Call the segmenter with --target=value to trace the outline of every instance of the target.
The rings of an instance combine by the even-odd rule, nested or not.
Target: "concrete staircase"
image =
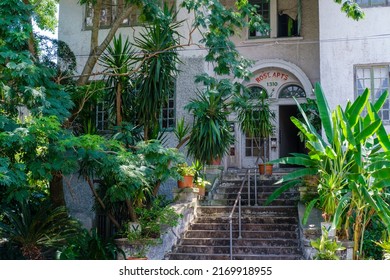
[[[242,196],[242,238],[238,238],[238,207],[233,217],[233,259],[240,260],[293,260],[302,258],[299,242],[298,217],[296,204],[299,197],[297,191],[290,191],[283,194],[269,206],[264,205],[265,199],[278,187],[271,185],[281,176],[275,176],[271,178],[258,178],[257,204],[255,207],[254,190],[254,179],[251,180],[251,196],[250,207],[248,203],[248,189],[245,185]],[[241,184],[242,178],[239,173],[236,178],[225,178],[210,196],[208,200],[203,201],[202,206],[198,207],[198,216],[183,235],[179,243],[173,249],[168,258],[172,260],[225,260],[230,259],[230,245],[229,216]]]

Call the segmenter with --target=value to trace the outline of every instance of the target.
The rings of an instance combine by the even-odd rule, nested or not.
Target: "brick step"
[[[275,217],[267,216],[269,217],[255,216],[250,217],[244,216],[241,220],[244,225],[244,223],[263,224],[297,224],[298,222],[298,218],[296,217]],[[204,216],[200,216],[196,219],[195,223],[229,223],[229,221],[228,217],[216,217]],[[239,223],[238,222],[238,218],[234,216],[232,220],[233,224]]]
[[[252,224],[242,223],[242,230],[245,231],[294,231],[298,228],[296,224]],[[218,230],[222,231],[229,230],[230,228],[230,224],[226,223],[200,223],[198,222],[190,226],[189,230]],[[233,224],[233,230],[238,230],[238,224]]]
[[[255,238],[264,239],[268,238],[270,239],[274,238],[297,239],[298,236],[296,231],[241,231],[242,238]],[[184,233],[184,238],[230,238],[230,231],[226,230],[225,231],[215,230],[189,230]],[[233,231],[233,238],[238,238],[238,231]]]
[[[183,253],[171,253],[170,256],[170,260],[230,260],[230,255],[226,254],[196,254],[198,255]],[[302,259],[302,255],[233,255],[233,259],[236,260],[298,260]]]
[[[298,246],[299,244],[298,240],[290,239],[282,239],[284,238],[279,239],[275,238],[271,239],[261,239],[255,238],[239,239],[235,238],[231,241],[233,241],[233,246],[255,246],[278,247],[291,247]],[[204,246],[230,246],[230,238],[215,238],[211,239],[209,238],[183,238],[180,243],[181,245]]]
[[[298,247],[264,247],[246,246],[242,246],[238,247],[234,245],[232,249],[234,254],[243,255],[243,254],[248,255],[278,255],[299,254],[300,252]],[[230,254],[230,246],[189,246],[181,245],[176,248],[174,253],[181,253],[202,254]]]

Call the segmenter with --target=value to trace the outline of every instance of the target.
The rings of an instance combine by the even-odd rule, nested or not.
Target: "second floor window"
[[[248,0],[252,5],[256,5],[258,14],[263,17],[264,29],[255,31],[249,31],[249,39],[267,38],[290,37],[300,36],[301,8],[301,4],[302,0]]]
[[[126,3],[126,0],[103,0],[100,19],[100,28],[107,28],[111,27],[113,23],[126,7],[128,5],[132,5]],[[133,26],[140,25],[140,21],[141,9],[134,6],[133,10],[129,17],[124,19],[121,26]],[[94,12],[93,5],[90,3],[86,5],[85,16],[85,27],[90,29],[93,25],[93,14]],[[161,7],[165,3],[170,7],[176,4],[176,0],[161,0]]]
[[[365,7],[384,6],[389,6],[390,4],[390,0],[356,0],[356,3],[360,5],[358,6]]]

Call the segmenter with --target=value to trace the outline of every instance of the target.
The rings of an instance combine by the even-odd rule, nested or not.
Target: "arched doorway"
[[[290,120],[291,116],[298,116],[298,109],[294,97],[299,103],[306,102],[306,97],[313,98],[312,91],[312,86],[309,80],[305,74],[300,68],[293,64],[282,60],[266,60],[256,64],[252,70],[253,76],[250,81],[242,83],[248,88],[258,88],[264,90],[269,96],[271,110],[275,113],[275,132],[272,136],[269,142],[268,149],[269,159],[271,160],[286,156],[295,152],[302,152],[304,147],[299,138],[298,134],[298,130]],[[256,164],[257,152],[253,144],[253,140],[248,137],[241,132],[241,135],[236,138],[240,140],[240,156],[241,167],[252,167]]]

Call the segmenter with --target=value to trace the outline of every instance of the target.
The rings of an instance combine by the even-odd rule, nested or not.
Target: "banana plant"
[[[319,196],[308,204],[303,220],[304,224],[312,208],[318,205],[332,220],[332,228],[341,228],[348,239],[351,228],[353,233],[354,247],[354,259],[358,258],[362,249],[364,229],[373,214],[377,214],[389,232],[390,230],[390,209],[384,198],[386,191],[386,187],[390,185],[390,141],[379,115],[380,110],[388,97],[388,93],[384,92],[374,105],[370,103],[370,93],[368,89],[353,102],[348,102],[345,109],[338,106],[331,111],[321,87],[318,83],[315,88],[315,92],[324,133],[319,135],[298,103],[298,107],[303,117],[304,122],[292,117],[292,122],[298,127],[305,137],[308,154],[294,154],[290,157],[280,159],[275,162],[289,164],[298,164],[304,167],[283,177],[278,183],[283,185],[266,201],[269,203],[287,189],[300,183],[304,176],[318,174],[319,178],[318,192]]]

